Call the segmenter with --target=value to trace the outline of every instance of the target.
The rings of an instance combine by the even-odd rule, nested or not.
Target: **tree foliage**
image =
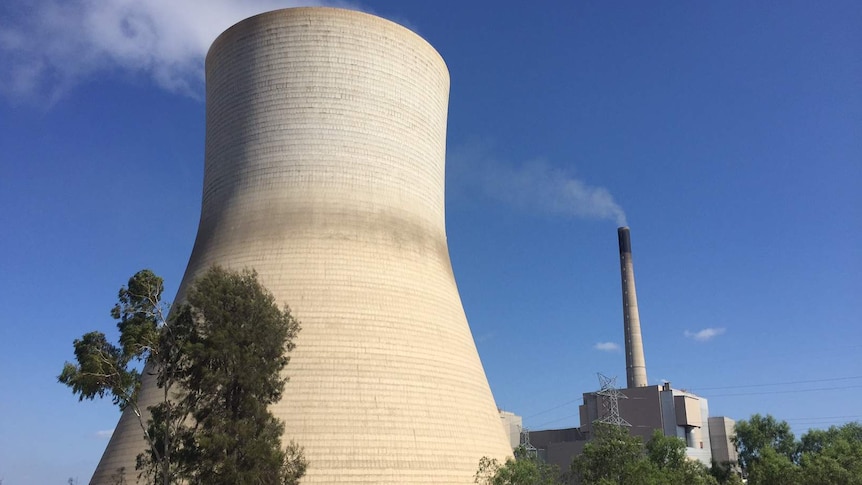
[[[168,306],[162,302],[163,280],[149,270],[141,270],[129,279],[128,284],[120,289],[117,303],[110,312],[116,322],[120,334],[118,346],[110,343],[104,333],[96,331],[87,333],[73,342],[76,363],[66,362],[57,380],[70,387],[80,400],[109,396],[121,410],[131,409],[138,421],[148,446],[147,453],[150,459],[142,463],[141,472],[153,477],[154,483],[171,484],[175,477],[172,466],[175,461],[171,455],[174,448],[173,434],[158,433],[146,417],[147,410],[139,409],[138,398],[142,376],[138,368],[145,362],[147,371],[156,372],[158,385],[163,389],[163,401],[157,406],[164,410],[171,409],[169,398],[176,382],[174,371],[178,365],[179,353],[172,335],[168,332],[165,318]],[[165,429],[181,427],[181,416],[164,411]]]
[[[301,326],[286,307],[279,309],[274,297],[258,282],[256,273],[249,271],[237,273],[214,267],[199,278],[190,292],[186,303],[177,315],[176,326],[187,330],[189,336],[185,349],[186,364],[181,380],[185,395],[182,402],[194,420],[195,448],[191,458],[194,464],[188,475],[190,483],[213,484],[258,483],[295,484],[305,471],[305,463],[300,450],[293,442],[286,450],[281,447],[283,424],[270,413],[267,406],[280,400],[287,378],[281,373],[289,361],[287,353],[294,348],[294,339]]]
[[[515,459],[510,458],[502,465],[495,459],[483,457],[480,461],[478,470],[474,477],[474,482],[481,485],[559,485],[561,479],[558,467],[545,463],[533,454],[528,453],[525,448],[522,446],[515,450]]]
[[[687,485],[712,484],[719,482],[702,463],[696,460],[690,459],[686,456],[686,448],[684,442],[681,438],[665,436],[661,431],[655,430],[650,440],[646,443],[647,459],[658,472],[654,474],[657,481],[655,483]]]
[[[654,430],[653,434],[649,442],[646,443],[646,449],[648,460],[661,470],[674,470],[681,469],[684,465],[686,460],[685,447],[683,440],[677,437],[670,437],[666,436],[659,430]]]
[[[516,452],[516,458],[501,465],[495,460],[486,457],[481,460],[474,481],[482,485],[550,485],[566,483],[585,485],[718,485],[717,481],[700,462],[688,459],[685,454],[685,444],[678,438],[665,436],[658,430],[646,445],[639,437],[631,436],[627,428],[598,423],[593,426],[593,437],[585,446],[582,453],[573,459],[569,474],[562,478],[558,471],[534,457],[523,456],[523,450]]]
[[[862,426],[854,421],[839,427],[833,426],[826,430],[809,430],[798,442],[794,440],[786,422],[778,422],[769,415],[765,418],[755,414],[750,420],[737,422],[735,440],[742,460],[743,449],[746,453],[744,469],[750,485],[820,485],[833,484],[862,485]]]
[[[630,435],[627,428],[596,423],[593,427],[594,438],[584,447],[584,452],[573,460],[571,472],[572,482],[583,485],[611,485],[616,484],[657,485],[709,485],[718,484],[702,463],[687,458],[685,452],[685,443],[679,438],[666,436],[657,429],[646,444],[638,437]]]
[[[856,422],[852,422],[839,427],[832,426],[827,430],[811,430],[802,437],[799,449],[799,457],[798,461],[801,472],[801,483],[816,485],[824,484],[833,484],[862,485],[862,426]]]
[[[66,362],[58,380],[70,387],[80,400],[99,398],[110,395],[114,403],[122,410],[131,405],[136,406],[141,374],[131,364],[135,361],[147,360],[158,347],[158,327],[163,321],[165,307],[161,301],[163,286],[162,279],[149,270],[142,270],[135,274],[119,292],[119,302],[111,311],[112,317],[118,321],[117,326],[120,331],[120,346],[111,344],[102,332],[90,332],[73,342],[77,364]]]
[[[717,481],[721,485],[743,485],[743,480],[739,473],[735,462],[718,462],[713,459],[709,472]]]
[[[772,415],[763,416],[755,414],[748,420],[740,420],[735,425],[735,434],[732,440],[737,449],[740,465],[744,473],[747,473],[751,465],[759,456],[762,451],[768,448],[792,461],[796,450],[795,438],[788,424],[784,421],[778,422]]]
[[[747,467],[748,480],[750,484],[765,485],[793,485],[799,483],[799,474],[797,468],[788,456],[780,453],[770,446],[760,449],[757,456],[749,461]]]
[[[593,428],[593,437],[585,446],[582,454],[576,457],[572,462],[571,469],[572,476],[578,483],[586,485],[592,484],[633,483],[637,476],[643,473],[643,467],[645,460],[644,444],[641,438],[630,435],[627,428],[599,423],[594,423]]]
[[[148,447],[138,458],[137,469],[153,483],[227,484],[246,483],[296,485],[307,467],[301,448],[294,443],[282,447],[283,425],[266,407],[280,399],[287,379],[281,374],[289,360],[287,355],[300,328],[287,307],[280,309],[272,295],[258,281],[254,271],[232,272],[214,266],[193,283],[186,301],[165,319],[167,306],[162,303],[163,280],[148,270],[139,271],[119,293],[118,303],[111,312],[119,330],[119,344],[113,345],[102,332],[91,332],[74,341],[76,363],[66,363],[58,380],[70,387],[80,400],[109,396],[121,410],[131,408],[138,419]],[[141,383],[140,367],[154,377],[163,399],[144,411],[137,404]]]

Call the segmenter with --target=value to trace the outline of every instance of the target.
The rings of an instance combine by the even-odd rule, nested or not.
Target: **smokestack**
[[[626,362],[627,388],[644,387],[648,385],[637,301],[631,249],[630,230],[626,226],[618,228],[623,306]]]

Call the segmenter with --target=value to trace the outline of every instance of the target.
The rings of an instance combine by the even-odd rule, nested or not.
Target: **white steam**
[[[541,160],[530,161],[517,166],[494,159],[483,146],[473,144],[454,149],[447,165],[452,174],[451,180],[455,185],[469,183],[476,184],[484,195],[527,211],[583,219],[612,220],[619,226],[627,225],[625,213],[606,188],[592,185],[575,176],[568,170],[552,166],[548,162]]]
[[[85,0],[39,0],[5,7],[12,13],[0,21],[0,92],[14,100],[52,103],[78,84],[94,78],[101,73],[112,72],[147,76],[157,85],[170,91],[198,98],[202,97],[204,57],[212,41],[229,26],[252,15],[273,9],[311,5],[350,6],[344,2],[315,0]]]

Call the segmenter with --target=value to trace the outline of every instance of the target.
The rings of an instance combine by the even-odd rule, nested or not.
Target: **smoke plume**
[[[105,73],[144,75],[157,85],[169,91],[201,99],[203,91],[203,60],[211,42],[226,28],[251,15],[279,8],[325,4],[351,8],[348,4],[336,1],[308,0],[252,0],[244,1],[210,0],[41,0],[30,2],[13,1],[0,8],[0,64],[0,92],[12,100],[51,104],[77,85]]]
[[[455,186],[472,181],[485,196],[514,206],[526,211],[585,219],[612,220],[619,226],[627,225],[624,211],[606,188],[592,185],[577,177],[569,170],[553,166],[543,160],[533,160],[517,166],[495,159],[486,147],[476,144],[453,149],[448,166],[452,175],[450,179]]]

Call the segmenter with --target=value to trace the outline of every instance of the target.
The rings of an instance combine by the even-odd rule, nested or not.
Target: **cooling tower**
[[[309,467],[302,484],[471,484],[481,456],[506,459],[510,449],[464,313],[450,263],[444,224],[444,167],[449,78],[444,60],[426,41],[402,26],[364,13],[330,8],[300,8],[269,12],[242,21],[224,32],[213,44],[206,59],[206,136],[203,198],[199,230],[177,301],[196,276],[215,263],[232,269],[253,268],[279,301],[288,304],[303,325],[286,371],[289,378],[283,398],[271,411],[286,424],[284,442],[292,439],[304,447]],[[133,481],[135,457],[144,447],[141,430],[133,415],[124,413],[91,482],[106,485],[121,466]],[[150,379],[143,384],[142,405],[157,401],[160,391]]]
[[[630,231],[628,227],[619,227],[618,232],[623,306],[626,364],[627,388],[644,387],[648,385],[636,293],[631,246]]]

